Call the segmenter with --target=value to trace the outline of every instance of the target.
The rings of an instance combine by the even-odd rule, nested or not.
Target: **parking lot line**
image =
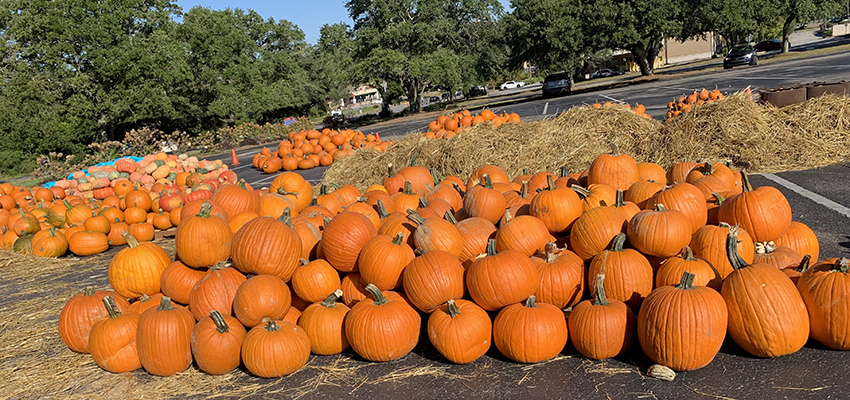
[[[844,206],[818,194],[793,183],[787,180],[773,174],[763,174],[762,176],[776,183],[809,199],[827,208],[837,212],[849,218],[850,218],[850,208]]]

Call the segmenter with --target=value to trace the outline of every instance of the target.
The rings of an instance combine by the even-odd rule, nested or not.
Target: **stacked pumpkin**
[[[202,200],[211,198],[218,187],[224,183],[232,184],[236,178],[235,173],[221,168],[219,173],[177,172],[173,182],[163,177],[149,186],[133,183],[128,178],[117,178],[109,184],[110,193],[104,198],[86,198],[73,189],[65,190],[57,185],[49,189],[14,187],[9,184],[0,184],[0,229],[3,234],[0,247],[44,257],[58,257],[70,252],[79,256],[87,256],[104,252],[111,246],[121,246],[129,243],[122,235],[127,231],[141,243],[154,240],[156,230],[164,231],[178,225],[182,218],[196,212]]]
[[[288,139],[281,141],[276,151],[272,151],[267,148],[263,148],[260,153],[253,155],[252,165],[266,173],[274,173],[280,170],[291,171],[299,169],[305,170],[320,166],[331,165],[334,161],[353,154],[356,149],[369,148],[384,152],[392,141],[382,141],[377,133],[365,135],[360,131],[355,131],[348,129],[340,131],[331,130],[327,128],[321,131],[312,130],[297,132],[290,132]]]
[[[845,348],[846,327],[824,323],[848,301],[829,289],[850,269],[846,260],[829,259],[809,267],[819,257],[817,239],[807,226],[791,221],[790,205],[778,190],[770,187],[751,188],[747,176],[720,163],[680,163],[667,170],[653,163],[638,163],[615,148],[611,154],[600,155],[584,172],[528,173],[511,179],[498,166],[483,166],[465,180],[455,176],[442,177],[420,166],[408,166],[363,192],[350,185],[326,185],[314,200],[310,183],[291,171],[274,178],[268,191],[255,191],[235,185],[223,185],[178,226],[174,263],[152,247],[144,258],[115,256],[109,274],[117,310],[130,297],[155,306],[136,317],[135,343],[138,364],[153,374],[167,375],[187,369],[193,357],[201,370],[224,374],[242,364],[256,376],[271,377],[289,374],[306,364],[310,352],[319,355],[337,354],[349,348],[367,360],[379,362],[402,358],[419,343],[421,325],[426,324],[429,342],[450,362],[469,363],[486,353],[492,344],[508,358],[525,363],[541,362],[559,355],[568,340],[587,358],[602,359],[622,354],[636,338],[651,360],[677,370],[692,370],[709,364],[728,333],[745,351],[765,358],[799,351],[810,335],[830,347]],[[83,328],[112,315],[106,306],[85,313],[94,317]],[[96,330],[78,329],[79,342]],[[77,315],[70,301],[63,314]],[[568,318],[561,310],[573,308]]]
[[[641,104],[636,104],[635,107],[631,107],[629,103],[618,103],[607,102],[603,103],[595,103],[590,106],[595,109],[613,107],[617,107],[621,106],[628,110],[634,111],[635,113],[648,119],[653,119],[650,115],[646,114],[646,107]]]
[[[488,109],[484,109],[478,115],[474,115],[468,110],[463,110],[457,113],[450,115],[439,116],[436,120],[429,123],[427,130],[424,135],[429,138],[450,138],[461,132],[463,129],[483,123],[488,122],[492,123],[494,127],[498,127],[505,123],[516,123],[521,122],[520,116],[515,113],[507,113],[497,114]]]
[[[704,88],[685,96],[681,96],[672,101],[667,103],[667,110],[666,117],[668,120],[676,117],[682,114],[691,112],[694,107],[707,103],[725,99],[725,96],[719,90],[715,89],[711,91]],[[749,92],[749,88],[747,88],[747,92]]]

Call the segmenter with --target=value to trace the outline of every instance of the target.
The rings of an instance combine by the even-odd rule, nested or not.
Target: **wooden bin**
[[[821,96],[828,93],[835,94],[841,96],[846,96],[850,95],[850,82],[839,82],[837,83],[818,83],[812,84],[807,87],[807,99],[810,99]]]
[[[796,88],[771,91],[764,91],[760,92],[760,99],[762,103],[769,103],[779,108],[798,103],[803,102],[807,100],[807,88],[802,87],[800,88]]]

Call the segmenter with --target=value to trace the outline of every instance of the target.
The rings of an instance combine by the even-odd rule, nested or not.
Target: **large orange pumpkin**
[[[537,303],[533,295],[526,300],[525,304],[516,303],[502,309],[495,318],[493,328],[493,341],[501,353],[512,360],[523,363],[535,363],[551,359],[558,355],[566,344],[568,337],[568,328],[562,310],[552,305],[545,303]]]
[[[114,290],[125,297],[132,298],[138,297],[143,294],[152,295],[160,292],[161,276],[163,272],[171,262],[169,254],[158,245],[153,243],[139,243],[129,232],[125,232],[124,237],[129,246],[118,252],[109,263],[108,274],[109,281]]]
[[[355,304],[348,313],[345,320],[345,334],[351,346],[361,357],[374,362],[382,362],[394,360],[402,357],[411,351],[418,343],[421,320],[418,313],[398,294],[394,292],[382,292],[373,285],[369,284],[365,287],[374,300],[366,299]]]

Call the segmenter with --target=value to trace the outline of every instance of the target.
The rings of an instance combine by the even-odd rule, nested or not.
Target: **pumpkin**
[[[221,186],[213,195],[211,199],[223,207],[228,215],[235,215],[244,211],[251,211],[261,214],[261,202],[259,197],[256,192],[247,188],[244,180],[240,180],[238,184],[234,185],[230,184]]]
[[[801,255],[810,255],[813,260],[817,261],[819,256],[819,242],[814,232],[806,225],[797,221],[792,221],[785,233],[773,242],[778,246],[785,246],[792,249]]]
[[[784,246],[780,246],[771,241],[764,243],[755,243],[755,252],[753,260],[753,264],[758,264],[771,265],[780,270],[789,266],[797,266],[801,261],[803,256],[791,248]]]
[[[159,307],[150,309],[144,312],[139,318],[137,329],[136,345],[142,367],[149,373],[158,376],[170,376],[189,368],[192,362],[191,343],[191,337],[195,322],[191,312],[184,307],[172,307],[170,298],[163,296]]]
[[[850,290],[850,282],[848,272],[850,268],[850,261],[846,258],[837,259],[831,258],[816,264],[803,273],[798,282],[797,287],[807,308],[810,319],[810,329],[811,337],[829,348],[840,350],[850,350],[850,328],[847,323],[848,305],[848,290]]]
[[[210,216],[217,216],[225,221],[229,221],[229,217],[225,210],[216,202],[206,199],[197,200],[189,201],[180,209],[179,216],[179,221],[183,221],[192,216],[196,215],[200,212],[201,208],[205,202],[211,203]],[[188,194],[187,199],[188,201]]]
[[[727,251],[734,270],[724,279],[721,292],[728,309],[728,331],[733,340],[745,351],[759,357],[774,357],[794,353],[805,345],[810,331],[809,318],[805,304],[796,288],[788,277],[778,269],[772,266],[756,264],[747,264],[737,253],[738,226],[731,226],[727,238]]]
[[[66,237],[62,232],[58,232],[53,228],[48,228],[50,229],[37,232],[33,237],[31,243],[32,254],[39,257],[59,257],[65,254],[68,250],[69,245]]]
[[[589,260],[606,249],[610,244],[613,238],[617,235],[626,231],[628,223],[623,215],[613,207],[597,207],[586,211],[577,219],[572,228],[569,239],[572,251],[585,261]]]
[[[338,273],[326,260],[318,259],[310,262],[305,259],[301,259],[302,266],[297,267],[292,277],[291,283],[293,290],[298,297],[310,303],[321,301],[329,294],[340,288],[340,278]]]
[[[485,354],[491,346],[492,324],[488,314],[473,302],[460,299],[449,299],[447,303],[435,309],[428,318],[427,325],[428,336],[433,346],[448,360],[457,364],[467,364],[476,360]]]
[[[274,275],[256,275],[241,283],[237,289],[232,303],[234,314],[242,324],[249,328],[256,326],[267,320],[280,320],[289,312],[291,304],[290,290],[284,281]]]
[[[191,292],[194,287],[205,275],[204,271],[193,269],[187,266],[178,260],[171,263],[163,270],[160,276],[160,288],[163,294],[184,305],[188,305]]]
[[[300,236],[296,232],[287,222],[291,224],[287,209],[278,219],[267,217],[256,218],[246,223],[233,237],[233,243],[231,255],[234,266],[241,271],[245,273],[264,274],[276,276],[286,282],[290,280],[298,265],[302,254],[302,248]]]
[[[648,208],[647,205],[649,199],[665,187],[661,184],[653,181],[641,180],[631,185],[625,193],[624,199],[632,202],[642,209]]]
[[[125,203],[127,208],[133,207],[137,207],[142,209],[146,212],[151,210],[152,202],[151,196],[148,192],[141,190],[136,189],[131,191],[125,195]]]
[[[583,296],[585,284],[585,270],[583,260],[571,251],[558,249],[555,243],[551,242],[545,246],[545,252],[530,258],[538,270],[539,278],[539,284],[534,296],[542,302],[552,304],[559,308],[571,307],[577,304]]]
[[[230,258],[233,235],[226,220],[210,215],[213,206],[211,202],[205,201],[197,215],[181,220],[178,226],[175,239],[175,250],[178,258],[186,265],[194,268],[207,267]],[[199,319],[205,317],[208,313],[208,309]]]
[[[496,233],[495,239],[497,252],[501,252],[505,250],[516,250],[530,256],[545,248],[546,243],[554,239],[549,233],[548,229],[542,221],[534,217],[527,215],[523,215],[515,217],[511,217],[508,211],[505,211],[504,222]]]
[[[276,193],[285,196],[294,202],[299,213],[309,205],[313,198],[313,190],[312,185],[299,174],[291,172],[286,172],[274,178],[269,187],[269,193]]]
[[[422,251],[441,250],[446,251],[452,254],[456,257],[459,257],[463,249],[464,239],[459,230],[450,222],[439,217],[433,217],[423,218],[414,211],[408,211],[408,219],[416,225],[416,229],[413,233],[413,238],[416,248]]]
[[[588,188],[584,188],[578,185],[572,185],[571,189],[575,191],[579,196],[582,202],[582,211],[584,212],[596,207],[609,207],[614,205],[616,201],[616,190],[605,184],[591,184]]]
[[[623,190],[617,190],[616,201],[613,208],[619,212],[625,217],[627,221],[631,221],[634,215],[641,211],[641,207],[634,203],[630,201],[625,201]]]
[[[782,272],[791,279],[793,284],[797,285],[801,276],[809,269],[811,260],[811,255],[805,255],[802,259],[798,265],[790,266],[781,269]]]
[[[704,259],[715,268],[722,279],[724,279],[734,270],[727,254],[726,245],[729,225],[721,222],[719,226],[715,226],[707,225],[699,229],[692,237],[689,245],[692,249],[695,257]],[[754,244],[749,234],[744,229],[739,229],[738,237],[737,254],[747,263],[752,263],[754,258]]]
[[[534,264],[524,253],[514,250],[506,250],[500,253],[496,252],[495,239],[491,239],[488,243],[486,256],[477,259],[468,267],[466,279],[469,292],[473,300],[485,310],[494,311],[526,299],[535,292],[539,284],[539,274]]]
[[[537,303],[533,295],[526,300],[525,304],[516,303],[502,309],[496,316],[493,326],[493,341],[500,352],[507,357],[515,361],[523,363],[535,363],[551,359],[558,355],[564,347],[568,338],[568,328],[562,311],[553,305],[545,303]]]
[[[685,271],[695,276],[692,283],[695,286],[707,286],[719,292],[722,284],[722,280],[718,272],[706,260],[695,258],[691,248],[687,245],[680,256],[668,258],[662,262],[656,273],[655,282],[656,287],[672,285],[676,285],[681,282],[681,276]]]
[[[203,278],[197,282],[193,288],[189,298],[189,307],[196,320],[204,319],[213,310],[217,310],[224,315],[232,315],[233,301],[238,287],[247,280],[244,275],[234,268],[230,268],[228,264],[222,262],[215,265],[208,270]]]
[[[604,274],[599,274],[594,281],[595,293],[593,299],[585,300],[576,305],[572,310],[567,321],[570,334],[570,339],[577,351],[586,357],[597,360],[615,357],[628,350],[633,340],[636,324],[634,312],[624,302],[606,297],[604,286]]]
[[[249,331],[242,345],[241,355],[244,365],[252,374],[264,378],[280,377],[297,371],[307,363],[310,353],[310,341],[303,329],[294,324],[287,322],[276,323],[275,321],[270,321],[264,325],[257,325]]]
[[[361,214],[350,212],[343,212],[336,215],[325,227],[322,237],[322,249],[326,260],[336,269],[343,272],[358,271],[358,256],[365,245],[378,233],[371,221]]]
[[[143,294],[134,302],[128,307],[127,312],[133,312],[140,315],[145,311],[151,308],[158,307],[161,301],[162,296],[161,292],[150,296]],[[172,302],[172,306],[176,306],[176,303]]]
[[[382,290],[392,290],[402,286],[402,275],[406,267],[415,257],[413,250],[403,241],[404,237],[401,232],[394,238],[387,235],[377,235],[364,245],[360,254],[359,264],[361,277],[367,282],[373,284]],[[449,222],[442,220],[447,224],[451,225]]]
[[[449,300],[462,298],[464,291],[464,269],[458,259],[448,252],[437,250],[433,250],[411,260],[404,269],[403,282],[404,290],[411,304],[423,312],[431,313],[439,306]]]
[[[375,362],[382,362],[394,360],[402,357],[411,351],[418,343],[421,319],[416,311],[398,294],[394,292],[381,292],[375,285],[369,284],[365,289],[371,294],[373,301],[367,299],[359,302],[353,306],[346,316],[344,327],[346,336],[352,349],[364,359]]]
[[[620,234],[615,237],[609,250],[604,251],[593,258],[588,266],[588,276],[595,276],[605,272],[605,291],[609,299],[616,299],[624,302],[633,309],[639,308],[643,300],[653,290],[653,270],[648,260],[640,253],[633,249],[624,249],[626,234]]]
[[[791,210],[790,205],[785,197],[778,189],[766,185],[753,190],[749,182],[748,175],[743,173],[743,192],[728,198],[721,204],[717,214],[720,221],[733,225],[739,224],[742,228],[748,232],[755,242],[762,242],[773,241],[780,238],[791,225]]]
[[[143,294],[152,295],[160,292],[161,274],[171,262],[169,254],[158,245],[153,243],[139,243],[129,232],[125,232],[124,237],[129,246],[118,252],[110,262],[108,269],[108,276],[110,284],[116,292],[125,297],[135,298]]]
[[[501,193],[493,188],[490,175],[483,174],[483,185],[468,186],[468,190],[463,199],[463,207],[469,216],[483,218],[495,224],[502,216],[506,207],[506,203],[504,198]]]
[[[155,236],[155,231],[154,226],[150,223],[138,223],[136,224],[129,224],[127,232],[137,239],[140,242],[149,242],[153,240]]]
[[[117,310],[117,306],[111,295],[106,295],[102,300],[109,318],[103,318],[94,323],[91,329],[89,339],[89,349],[93,359],[98,366],[107,371],[115,373],[121,373],[133,371],[139,369],[141,365],[137,351],[136,344],[137,326],[140,315],[132,311],[122,314]]]
[[[604,154],[597,156],[588,168],[587,175],[587,180],[588,184],[605,184],[611,186],[614,190],[618,189],[627,190],[632,184],[640,179],[637,164],[631,156],[620,153],[617,145],[611,144],[612,150],[612,154]]]
[[[467,266],[472,262],[474,258],[483,253],[485,253],[489,239],[493,239],[497,230],[494,224],[488,220],[481,218],[471,217],[455,223],[464,240],[464,245],[459,260]],[[449,221],[454,221],[454,216],[450,214]]]
[[[663,167],[655,163],[647,162],[637,163],[639,175],[641,181],[650,181],[654,182],[663,186],[667,184],[666,172]]]
[[[671,257],[680,253],[689,242],[693,233],[691,224],[687,216],[682,212],[667,208],[662,204],[655,204],[654,209],[642,211],[636,214],[628,224],[627,231],[629,243],[642,253],[646,255],[661,257]]]
[[[344,304],[349,307],[353,307],[358,302],[367,298],[369,293],[365,289],[367,283],[362,278],[359,272],[350,272],[345,275],[341,281],[340,288],[343,292],[342,299]]]
[[[104,234],[98,232],[80,231],[73,234],[68,238],[69,250],[76,255],[81,256],[87,256],[97,254],[104,252],[109,248],[108,239]]]
[[[707,207],[705,198],[700,190],[692,184],[686,183],[679,183],[663,189],[651,197],[646,203],[647,208],[651,209],[657,204],[663,204],[667,209],[680,211],[687,217],[691,224],[691,229],[689,234],[693,234],[698,229],[706,224],[708,217]]]
[[[712,361],[722,346],[727,331],[727,309],[723,298],[716,290],[703,286],[694,286],[693,282],[695,275],[685,271],[678,286],[660,286],[647,296],[642,305],[638,316],[637,333],[642,348],[649,358],[655,362],[677,371],[689,371],[704,367]]]
[[[576,192],[568,188],[556,188],[554,181],[550,176],[548,184],[548,189],[537,194],[531,202],[529,211],[531,216],[538,218],[545,224],[550,233],[555,234],[569,230],[582,213],[582,206],[580,198]]]
[[[226,374],[238,367],[241,363],[241,348],[247,334],[246,330],[236,318],[220,314],[217,310],[213,310],[210,315],[199,321],[192,330],[191,345],[192,353],[199,369],[211,375],[221,375]]]
[[[85,354],[89,354],[89,341],[90,331],[95,322],[109,315],[103,305],[102,299],[112,294],[118,312],[124,312],[129,306],[127,300],[111,291],[96,291],[91,288],[86,288],[83,293],[77,294],[66,303],[59,315],[58,322],[59,335],[63,342],[73,351]]]
[[[349,347],[343,324],[346,316],[350,309],[346,305],[336,302],[342,297],[341,289],[337,289],[321,302],[316,302],[305,308],[298,321],[298,325],[303,328],[309,338],[312,352],[319,355],[331,355],[340,353]]]

